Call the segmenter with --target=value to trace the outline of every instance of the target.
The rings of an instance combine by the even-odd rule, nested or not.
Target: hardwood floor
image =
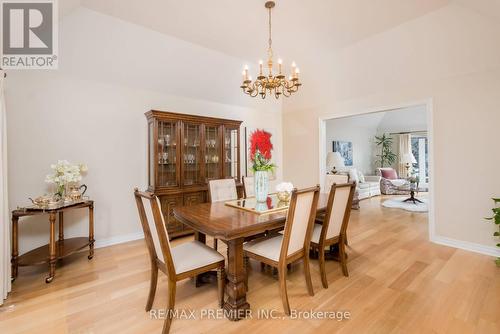
[[[301,265],[293,266],[288,276],[288,294],[291,308],[303,311],[350,311],[350,320],[292,319],[283,315],[277,277],[268,272],[261,272],[259,263],[251,261],[248,298],[254,318],[236,322],[220,319],[208,319],[207,315],[201,316],[202,310],[217,310],[217,285],[212,283],[195,289],[193,280],[180,281],[177,288],[176,309],[195,310],[198,320],[175,319],[172,324],[171,333],[363,333],[500,333],[500,269],[495,266],[493,258],[430,243],[428,239],[427,215],[380,207],[381,196],[361,201],[361,210],[352,212],[349,230],[348,265],[350,278],[343,277],[339,263],[327,260],[326,266],[329,288],[322,289],[317,260],[310,260],[315,297],[308,295]],[[46,267],[21,267],[10,297],[0,309],[0,333],[160,333],[164,321],[151,319],[149,313],[144,311],[149,287],[149,262],[146,247],[142,240],[95,250],[94,260],[90,261],[79,253],[64,260],[67,265],[57,269],[55,280],[50,284],[45,284]],[[166,307],[167,279],[161,273],[153,309]],[[273,314],[281,319],[257,319],[257,310],[277,310]],[[174,246],[190,238],[173,241]],[[226,252],[219,242],[219,251]]]

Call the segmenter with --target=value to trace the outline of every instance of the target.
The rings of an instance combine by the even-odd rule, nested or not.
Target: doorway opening
[[[357,191],[362,211],[364,199],[379,196],[381,205],[393,210],[398,209],[416,212],[427,212],[429,225],[429,239],[432,240],[435,233],[433,209],[434,198],[433,193],[433,181],[432,100],[395,106],[376,108],[351,115],[324,117],[319,120],[319,161],[320,183],[323,188],[327,182],[328,174],[343,173],[349,175],[349,179],[358,182]],[[389,139],[385,146],[376,144],[382,136]],[[414,198],[418,201],[403,202]],[[392,169],[389,174],[382,171]],[[419,200],[425,204],[418,206]]]

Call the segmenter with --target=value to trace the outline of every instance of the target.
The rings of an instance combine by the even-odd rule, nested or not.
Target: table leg
[[[60,211],[59,214],[59,221],[58,240],[61,244],[63,242],[64,238],[64,215],[63,211]]]
[[[19,218],[17,216],[13,216],[12,219],[12,247],[11,268],[11,281],[13,281],[17,278],[18,274],[18,255],[19,257],[18,248],[18,222]]]
[[[226,285],[226,292],[228,297],[224,305],[224,310],[226,311],[226,315],[230,320],[235,321],[242,319],[246,317],[250,307],[249,303],[246,300],[246,294],[247,288],[245,283],[246,281],[246,272],[244,267],[243,238],[238,238],[240,239],[230,240],[227,244],[228,248],[227,255],[228,260],[227,271],[227,277],[228,281]]]
[[[94,255],[94,241],[95,243],[94,234],[94,208],[92,203],[89,207],[89,253],[88,258],[90,261],[93,257]]]
[[[46,283],[50,283],[53,279],[55,274],[55,268],[57,259],[56,254],[55,228],[56,216],[55,212],[51,212],[49,217],[50,229],[49,252],[49,275],[46,279]]]
[[[196,240],[204,244],[206,243],[206,235],[203,233],[199,232],[195,232],[195,240]]]

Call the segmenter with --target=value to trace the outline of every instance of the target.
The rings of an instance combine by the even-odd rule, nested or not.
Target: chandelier
[[[292,66],[292,74],[287,78],[282,72],[282,60],[278,58],[278,74],[273,76],[273,61],[272,38],[272,28],[271,11],[275,6],[275,1],[269,1],[265,3],[265,8],[267,8],[269,13],[269,35],[268,44],[267,77],[264,73],[263,67],[264,65],[261,59],[259,63],[259,74],[256,80],[252,82],[252,77],[248,75],[248,66],[246,65],[243,72],[243,82],[240,88],[242,88],[243,92],[253,97],[260,95],[262,99],[265,99],[268,94],[274,95],[277,99],[282,95],[288,98],[292,94],[298,91],[298,87],[302,85],[299,80],[299,69],[293,61]]]

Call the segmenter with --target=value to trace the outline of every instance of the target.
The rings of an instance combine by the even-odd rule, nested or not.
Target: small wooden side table
[[[56,263],[58,260],[68,256],[88,246],[89,250],[88,260],[92,259],[94,252],[94,219],[93,215],[94,203],[92,200],[82,200],[69,203],[62,203],[58,205],[46,207],[31,206],[24,208],[17,209],[12,212],[12,254],[11,258],[12,274],[12,281],[15,280],[18,274],[18,267],[36,265],[47,263],[49,264],[49,274],[46,279],[46,283],[50,283],[54,279]],[[49,224],[50,232],[49,243],[19,256],[18,251],[19,241],[18,226],[19,218],[27,216],[43,215],[49,214]],[[64,211],[71,210],[81,208],[89,208],[89,236],[64,239]],[[55,230],[56,216],[57,214],[59,219],[58,239],[56,242]]]

